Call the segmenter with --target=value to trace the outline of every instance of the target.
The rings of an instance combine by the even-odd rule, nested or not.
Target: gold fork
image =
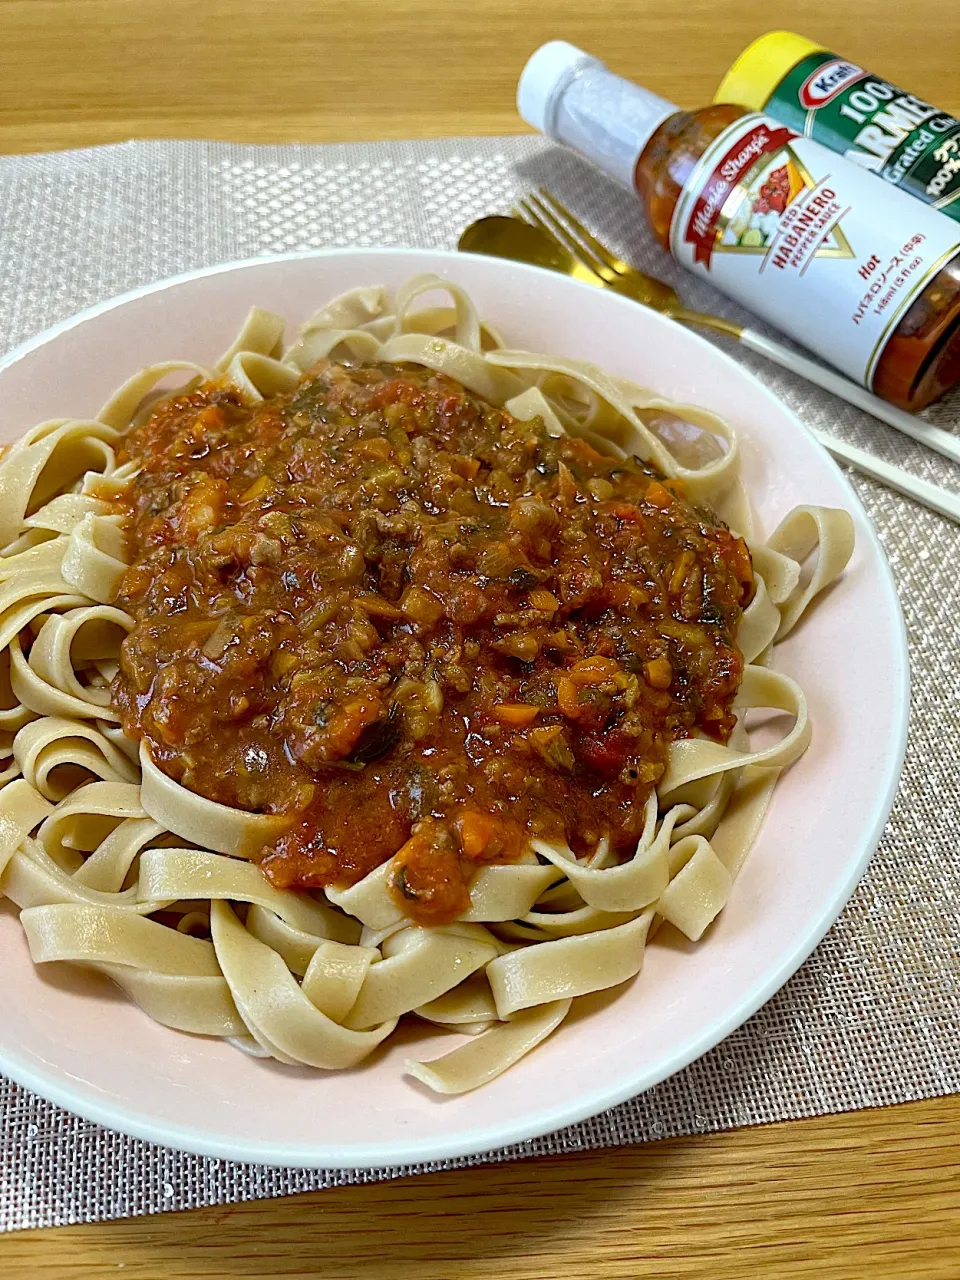
[[[884,401],[852,381],[750,329],[717,316],[687,309],[674,287],[629,265],[611,252],[558,198],[542,187],[519,201],[513,215],[535,225],[609,287],[686,325],[704,327],[736,339],[747,348],[801,376],[954,461],[960,461],[960,438]]]
[[[573,214],[542,186],[537,193],[522,198],[512,212],[515,216],[524,218],[553,236],[610,287],[683,323],[703,326],[736,338],[740,338],[742,327],[725,319],[685,308],[676,290],[665,282],[640,271],[617,257],[592,234]]]

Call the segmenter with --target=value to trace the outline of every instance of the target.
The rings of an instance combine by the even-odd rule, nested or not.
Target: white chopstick
[[[960,496],[888,463],[857,447],[849,444],[817,429],[809,428],[814,437],[836,458],[846,462],[859,471],[955,522],[960,523]]]
[[[742,345],[803,377],[807,380],[834,394],[917,441],[955,461],[960,461],[960,436],[933,425],[881,399],[849,379],[766,338],[755,331],[745,327],[738,338]]]

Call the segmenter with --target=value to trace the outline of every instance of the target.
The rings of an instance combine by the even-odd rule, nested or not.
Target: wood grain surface
[[[0,0],[0,149],[7,152],[92,145],[138,137],[201,137],[251,141],[327,141],[521,131],[513,100],[517,76],[528,53],[547,38],[562,37],[588,47],[615,68],[686,107],[708,103],[723,72],[742,47],[777,21],[777,10],[759,0],[664,0],[368,0],[14,0]],[[951,0],[809,0],[796,15],[805,33],[948,109],[960,110],[960,5]]]
[[[212,1277],[330,1277],[339,1280],[467,1280],[494,1275],[505,1280],[800,1277],[958,1280],[960,1270],[960,1097],[598,1153],[530,1161],[155,1218],[9,1235],[0,1241],[2,1280],[94,1280],[119,1274],[126,1280],[207,1280]],[[0,150],[8,152],[84,146],[147,137],[198,137],[253,141],[324,141],[522,131],[512,103],[517,74],[527,54],[546,38],[562,37],[584,44],[619,70],[684,106],[702,105],[741,46],[779,20],[801,25],[801,31],[960,115],[960,5],[942,0],[811,0],[787,18],[759,0],[688,0],[685,5],[635,0],[227,0],[0,0]]]
[[[955,1280],[960,1273],[960,1174],[960,1108],[954,1102],[917,1104],[596,1153],[537,1160],[405,1179],[386,1184],[338,1189],[278,1200],[105,1224],[15,1234],[0,1242],[0,1274],[7,1280],[96,1280],[115,1275],[127,1280],[271,1280],[275,1277],[341,1280],[531,1280],[768,1280],[817,1276],[821,1280]]]

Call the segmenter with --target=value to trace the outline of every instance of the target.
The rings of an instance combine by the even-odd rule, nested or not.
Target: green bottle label
[[[779,84],[764,108],[765,113],[844,156],[960,222],[960,120],[909,94],[855,64],[823,50],[805,57]]]

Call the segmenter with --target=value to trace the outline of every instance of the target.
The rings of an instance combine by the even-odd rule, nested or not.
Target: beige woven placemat
[[[880,531],[900,587],[913,654],[914,700],[911,740],[900,796],[870,869],[840,921],[796,977],[746,1025],[693,1066],[637,1099],[567,1130],[485,1156],[439,1164],[362,1171],[264,1168],[184,1155],[103,1130],[0,1079],[0,1229],[80,1222],[265,1197],[469,1164],[586,1149],[960,1092],[960,796],[956,766],[960,746],[959,529],[884,489],[856,477],[856,485]],[[0,346],[7,348],[89,304],[145,282],[219,261],[323,246],[400,245],[452,247],[466,222],[489,211],[505,211],[520,191],[545,181],[627,256],[675,280],[691,303],[737,316],[736,309],[676,269],[646,235],[636,202],[568,154],[530,137],[342,146],[252,147],[196,143],[135,143],[83,152],[0,158]],[[757,361],[765,380],[810,421],[939,482],[956,482],[950,464],[790,375]],[[960,397],[933,414],[945,426],[960,421]]]

